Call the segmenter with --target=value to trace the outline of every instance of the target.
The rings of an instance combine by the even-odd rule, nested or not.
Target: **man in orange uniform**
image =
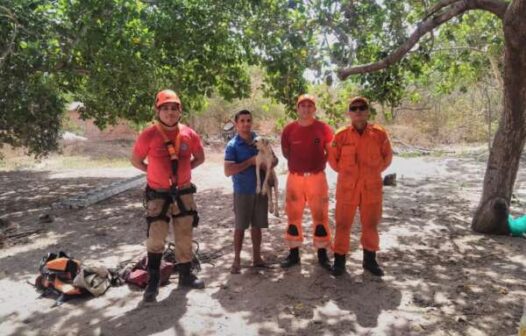
[[[146,247],[148,254],[148,268],[149,280],[143,298],[144,302],[151,302],[156,300],[160,278],[160,266],[170,221],[172,225],[175,245],[175,258],[178,263],[179,277],[179,285],[194,288],[204,288],[204,282],[191,273],[193,255],[192,248],[192,228],[198,224],[197,210],[193,195],[196,191],[195,187],[191,182],[191,170],[203,163],[205,159],[204,151],[199,135],[191,128],[180,123],[182,111],[181,101],[175,92],[171,90],[163,90],[157,94],[155,104],[155,115],[158,123],[145,129],[139,136],[134,146],[131,161],[132,165],[146,173],[147,185],[145,196],[147,208],[147,236]]]
[[[315,119],[316,103],[314,96],[305,94],[300,96],[297,101],[298,120],[287,125],[283,131],[281,141],[283,155],[288,161],[289,174],[287,178],[285,210],[288,218],[288,225],[285,235],[285,239],[290,249],[289,254],[281,264],[282,267],[287,268],[300,263],[299,249],[303,241],[302,218],[306,202],[311,212],[313,223],[313,243],[317,251],[319,264],[326,269],[331,269],[326,250],[331,247],[331,237],[328,225],[328,187],[325,172],[327,157],[333,135],[331,128],[326,124]]]
[[[378,125],[368,123],[369,111],[369,101],[363,97],[355,97],[350,100],[348,113],[351,120],[351,125],[338,131],[332,144],[329,156],[329,162],[331,166],[338,174],[336,193],[336,229],[334,247],[334,264],[332,270],[332,275],[339,276],[345,272],[345,255],[349,250],[350,232],[357,208],[359,208],[361,224],[361,244],[363,248],[363,268],[380,277],[384,274],[376,260],[376,252],[379,248],[379,237],[377,229],[382,213],[382,182],[381,173],[390,165],[392,158],[392,149],[386,131]]]

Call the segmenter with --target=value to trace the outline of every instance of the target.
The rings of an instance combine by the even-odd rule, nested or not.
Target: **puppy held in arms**
[[[272,213],[277,217],[279,216],[278,203],[278,180],[274,168],[277,163],[277,158],[273,152],[270,143],[268,139],[258,136],[254,139],[254,143],[258,149],[258,153],[256,157],[256,169],[257,187],[256,192],[264,195],[268,195],[269,203],[269,212]],[[260,169],[265,169],[265,179],[261,185]],[[272,188],[274,192],[274,199],[272,193]]]

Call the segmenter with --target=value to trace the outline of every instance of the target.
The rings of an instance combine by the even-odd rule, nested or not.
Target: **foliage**
[[[360,93],[383,106],[387,107],[384,119],[389,120],[394,117],[391,112],[407,97],[413,93],[415,87],[425,87],[436,92],[436,96],[448,94],[458,89],[463,90],[490,74],[495,78],[500,75],[503,43],[501,22],[491,14],[483,12],[468,12],[421,39],[416,47],[400,62],[378,72],[356,75],[348,79],[361,87]],[[327,78],[332,78],[335,69],[358,64],[374,63],[384,58],[398,47],[408,38],[408,34],[416,28],[416,24],[423,19],[428,11],[437,1],[426,2],[418,1],[380,1],[370,0],[341,2],[337,1],[317,0],[312,2],[313,13],[311,19],[323,38],[316,55],[318,75]]]
[[[290,106],[296,96],[304,90],[306,82],[302,75],[306,67],[308,44],[310,40],[308,26],[303,29],[301,12],[289,8],[280,1],[240,1],[163,0],[153,1],[119,0],[106,1],[90,0],[58,0],[52,1],[6,0],[0,8],[0,43],[9,47],[2,54],[0,66],[0,108],[3,113],[0,122],[0,142],[28,148],[32,154],[44,154],[56,148],[65,93],[83,102],[87,108],[82,113],[83,118],[93,118],[100,128],[113,123],[119,118],[129,119],[139,124],[151,119],[154,94],[161,88],[172,87],[180,94],[185,110],[192,113],[203,108],[207,97],[215,93],[227,101],[248,96],[250,92],[249,64],[259,64],[266,68],[265,89],[268,96]],[[294,30],[286,27],[290,19],[297,23]]]
[[[252,113],[254,120],[254,125],[256,129],[263,124],[268,124],[270,121],[274,126],[273,131],[281,130],[285,121],[285,107],[281,104],[276,103],[273,99],[266,97],[261,87],[265,79],[265,75],[261,68],[252,66],[249,70],[249,75],[251,79],[251,91],[249,97],[227,101],[215,92],[206,102],[204,108],[191,116],[185,115],[188,122],[202,135],[206,137],[212,135],[219,134],[223,126],[229,121],[233,120],[235,113],[243,109],[247,109]]]
[[[240,47],[241,39],[232,26],[236,21],[235,2],[220,3],[211,1],[158,1],[150,4],[137,1],[123,0],[119,1],[79,1],[67,7],[69,18],[74,24],[75,35],[84,36],[74,47],[75,62],[74,67],[87,70],[88,75],[83,78],[78,97],[88,107],[85,116],[95,118],[100,127],[121,117],[138,122],[150,119],[153,97],[160,87],[173,87],[181,96],[185,110],[192,111],[198,110],[203,106],[205,97],[211,95],[214,90],[227,99],[247,96],[249,89],[249,81],[245,63],[245,51]]]
[[[50,5],[27,0],[4,2],[0,7],[0,45],[5,46],[0,55],[0,145],[8,144],[14,147],[26,147],[29,153],[37,155],[56,148],[56,141],[59,131],[62,110],[64,102],[60,94],[63,88],[61,84],[62,78],[55,70],[62,55],[58,38],[57,23],[53,20],[54,14]]]
[[[266,74],[262,88],[267,97],[272,97],[284,105],[289,117],[293,115],[297,96],[306,92],[307,83],[303,75],[305,71],[309,66],[312,60],[310,53],[315,45],[315,30],[312,22],[309,18],[306,5],[300,1],[263,0],[258,2],[258,8],[254,8],[247,20],[247,28],[244,33],[248,44],[248,48],[254,52],[254,56],[258,59],[255,63],[264,67]]]
[[[331,82],[334,75],[330,72],[336,67],[342,67],[353,64],[362,64],[372,62],[384,57],[397,46],[406,36],[405,32],[409,23],[403,19],[407,14],[406,6],[401,2],[385,2],[384,6],[374,1],[349,2],[349,3],[319,0],[314,5],[316,15],[312,18],[316,23],[323,41],[317,55],[319,74],[325,76]],[[394,65],[383,71],[362,75],[352,80],[361,86],[362,94],[383,105],[397,106],[402,98],[406,84],[405,78],[407,70],[403,65]]]
[[[348,123],[348,114],[347,116],[349,98],[358,95],[359,88],[358,85],[350,81],[340,82],[330,86],[324,83],[322,84],[312,86],[311,90],[318,99],[317,104],[321,113],[317,114],[325,121],[336,129]]]
[[[498,84],[498,78],[502,70],[503,41],[502,32],[502,22],[489,13],[480,13],[469,13],[451,22],[440,30],[434,44],[432,59],[422,72],[422,76],[418,78],[419,84],[433,87],[437,94],[448,94],[457,89],[466,92],[466,87],[484,79],[490,75],[493,79],[494,85]]]
[[[260,87],[271,104],[282,104],[286,112],[277,123],[294,116],[296,96],[307,91],[306,69],[316,76],[316,82],[326,84],[315,91],[320,97],[320,108],[329,122],[335,125],[345,121],[345,99],[359,92],[381,105],[385,120],[395,118],[394,109],[409,96],[418,102],[418,88],[430,88],[439,96],[462,90],[490,74],[497,79],[500,73],[502,48],[501,23],[488,14],[472,13],[458,17],[421,41],[402,62],[375,73],[354,76],[347,85],[334,80],[336,68],[378,61],[399,46],[436,1],[359,1],[313,0],[308,2],[296,0],[219,1],[201,0],[3,0],[0,6],[0,44],[6,47],[0,53],[0,142],[27,149],[35,155],[42,155],[56,148],[66,96],[84,102],[83,118],[93,118],[100,128],[113,123],[121,117],[140,125],[151,119],[153,98],[159,88],[172,87],[180,94],[186,112],[194,115],[206,107],[208,97],[215,97],[227,103],[251,96],[251,65],[265,70]]]

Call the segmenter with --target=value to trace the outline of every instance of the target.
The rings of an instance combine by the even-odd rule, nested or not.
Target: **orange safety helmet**
[[[310,101],[316,106],[316,99],[313,95],[307,94],[303,94],[298,97],[296,107],[302,102],[307,100]]]
[[[167,89],[161,91],[157,93],[155,103],[155,107],[158,108],[162,105],[166,103],[176,103],[180,105],[181,105],[181,102],[179,98],[176,93],[172,90]]]

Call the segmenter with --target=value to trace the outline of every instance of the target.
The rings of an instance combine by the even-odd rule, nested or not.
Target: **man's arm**
[[[130,159],[131,164],[136,168],[144,172],[148,171],[147,170],[147,164],[144,162],[145,158],[146,157],[141,157],[133,153]]]
[[[338,144],[336,140],[336,136],[333,132],[331,128],[327,124],[326,129],[326,137],[327,141],[325,145],[325,152],[326,158],[330,166],[334,171],[338,172],[338,164],[340,157],[340,152],[341,148]]]
[[[332,146],[332,140],[331,142],[327,142],[324,147],[325,160],[326,158],[328,161],[329,156]]]
[[[284,158],[288,160],[289,158],[290,149],[289,148],[282,145],[282,153],[284,157]]]
[[[382,145],[381,152],[383,160],[383,162],[382,171],[383,171],[391,164],[393,155],[391,144],[387,135],[386,133],[385,135],[385,139]]]
[[[328,159],[328,157],[332,147],[332,141],[333,143],[335,137],[334,133],[332,129],[329,125],[325,124],[324,123],[324,127],[325,147],[324,145],[325,153],[325,159]]]
[[[256,157],[255,155],[250,158],[242,162],[238,163],[236,163],[232,161],[225,161],[224,164],[224,170],[225,176],[229,177],[243,171],[251,166],[256,164]]]
[[[338,164],[340,156],[340,149],[337,145],[337,144],[334,139],[332,144],[329,144],[328,153],[328,162],[330,166],[334,171],[338,172]]]
[[[203,148],[202,147],[197,150],[197,151],[193,153],[193,157],[191,161],[191,169],[193,169],[197,167],[202,164],[205,160],[205,156]]]
[[[288,128],[286,127],[283,131],[281,137],[281,147],[283,156],[288,160],[290,152],[290,147],[288,137]]]

